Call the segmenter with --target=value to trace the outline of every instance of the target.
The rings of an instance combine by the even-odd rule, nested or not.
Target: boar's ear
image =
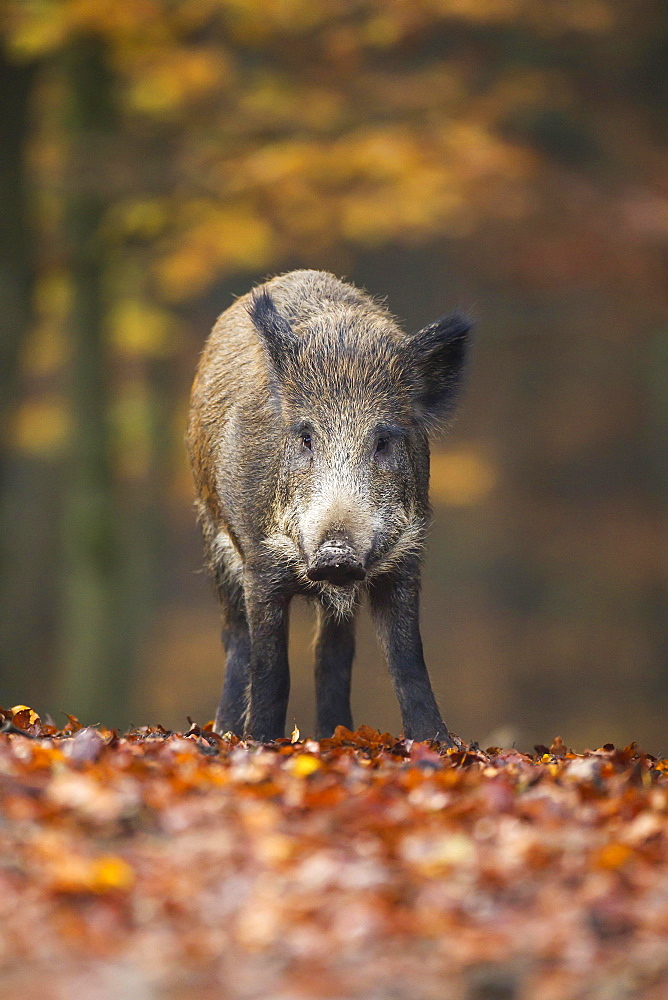
[[[459,312],[441,317],[410,337],[409,348],[410,373],[414,381],[416,404],[426,422],[433,423],[448,416],[454,404],[462,379],[468,351],[472,322]]]
[[[248,311],[275,372],[279,377],[284,374],[288,363],[293,359],[300,345],[301,338],[294,332],[288,320],[279,313],[269,292],[263,289],[255,292],[250,300]]]

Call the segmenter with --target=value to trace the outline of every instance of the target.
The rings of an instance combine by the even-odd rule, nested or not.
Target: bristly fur
[[[405,334],[382,302],[322,271],[297,271],[275,278],[235,302],[219,319],[206,346],[193,388],[188,440],[207,558],[223,607],[227,670],[224,690],[216,720],[216,730],[244,732],[260,740],[282,734],[289,688],[286,641],[288,604],[299,593],[321,605],[316,670],[319,733],[324,736],[339,722],[350,723],[349,693],[353,619],[362,597],[367,594],[402,707],[406,735],[450,739],[433,697],[420,651],[418,609],[420,559],[430,515],[428,496],[429,450],[427,433],[452,412],[465,361],[470,322],[458,313],[443,317],[411,336]]]
[[[437,429],[453,412],[463,380],[470,349],[470,333],[473,322],[461,313],[456,312],[441,317],[421,330],[411,338],[410,354],[414,361],[417,377],[417,404],[428,429]]]
[[[260,288],[253,293],[248,303],[248,312],[257,331],[262,333],[262,340],[267,349],[270,361],[278,372],[282,371],[289,356],[295,352],[299,345],[299,339],[293,332],[289,322],[277,311],[273,298],[265,288]]]

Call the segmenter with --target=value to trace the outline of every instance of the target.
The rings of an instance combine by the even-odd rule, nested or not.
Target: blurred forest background
[[[178,725],[212,718],[223,678],[217,607],[204,573],[184,444],[189,388],[202,344],[217,314],[266,275],[302,266],[330,269],[382,296],[410,330],[459,305],[479,318],[476,354],[458,421],[433,453],[434,524],[426,567],[423,612],[426,654],[445,718],[462,737],[530,745],[558,733],[576,747],[634,739],[665,753],[668,706],[668,332],[666,266],[668,258],[668,21],[662,0],[250,0],[8,0],[0,24],[0,703],[75,713],[88,722]],[[355,684],[356,721],[399,731],[399,713],[367,622],[360,637]],[[293,615],[293,717],[305,734],[311,730],[310,616],[304,607]]]

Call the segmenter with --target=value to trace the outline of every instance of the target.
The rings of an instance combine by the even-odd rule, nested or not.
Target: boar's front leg
[[[420,741],[435,739],[450,747],[455,745],[441,716],[432,689],[424,659],[419,624],[419,566],[410,564],[401,574],[384,577],[376,581],[370,589],[370,604],[379,639],[387,660],[390,674],[400,706],[405,737]]]
[[[247,737],[261,742],[265,742],[284,737],[290,686],[287,643],[289,598],[275,590],[261,571],[257,573],[247,572],[244,590],[251,645],[250,660],[250,696],[245,733]]]
[[[214,730],[221,734],[232,732],[239,737],[243,735],[245,718],[247,713],[250,675],[250,634],[241,592],[232,594],[222,594],[224,611],[223,642],[226,654],[226,665],[223,691],[216,715]]]
[[[354,638],[355,621],[353,617],[338,620],[328,608],[317,605],[318,624],[315,651],[316,712],[317,716],[316,731],[318,739],[331,736],[338,724],[352,730],[352,719],[350,703],[351,677],[355,643]]]

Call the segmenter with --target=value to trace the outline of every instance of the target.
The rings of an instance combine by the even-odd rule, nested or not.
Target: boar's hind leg
[[[386,656],[391,677],[398,698],[406,738],[422,741],[436,739],[450,747],[454,744],[437,706],[424,660],[419,625],[419,567],[410,565],[403,574],[379,579],[370,589],[370,604],[380,642]]]
[[[265,742],[284,737],[290,686],[290,681],[287,650],[288,614],[289,602],[284,595],[274,593],[271,584],[264,581],[262,572],[255,574],[248,573],[244,588],[251,643],[250,668],[250,698],[245,735],[254,740]]]
[[[224,621],[222,637],[226,655],[226,667],[223,691],[216,715],[214,730],[220,734],[231,732],[239,736],[243,735],[249,695],[250,675],[250,636],[241,586],[236,585],[231,588],[219,586]]]
[[[338,724],[352,730],[352,718],[350,704],[351,675],[354,652],[354,636],[355,622],[353,617],[337,620],[331,612],[319,604],[317,608],[318,622],[315,650],[315,672],[317,717],[316,732],[319,739],[331,736]]]

